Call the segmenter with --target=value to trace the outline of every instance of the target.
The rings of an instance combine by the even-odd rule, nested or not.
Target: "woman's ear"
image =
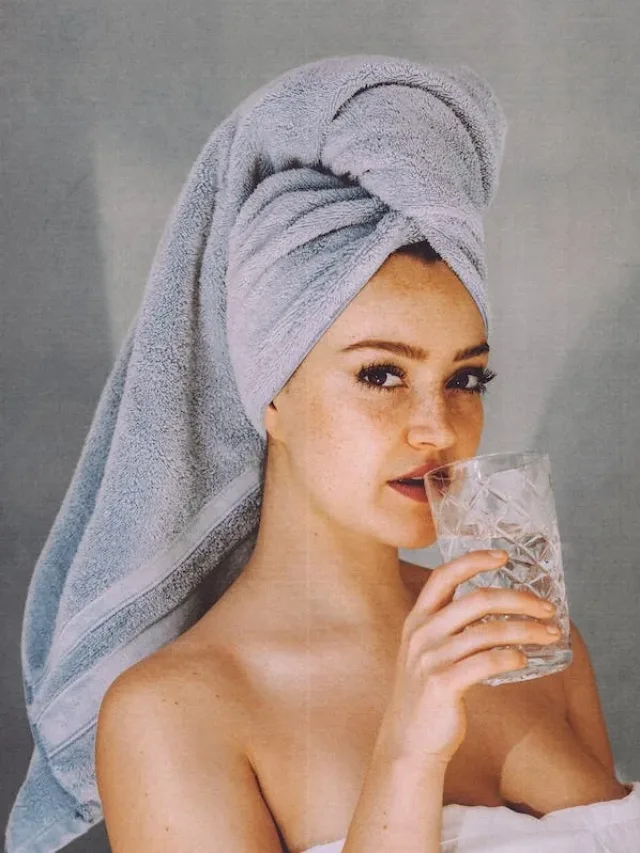
[[[278,411],[274,401],[271,401],[265,409],[263,416],[263,424],[268,435],[273,439],[277,439],[279,434],[279,428]]]
[[[282,420],[284,416],[283,409],[286,411],[286,399],[290,393],[292,388],[292,383],[297,373],[297,369],[294,373],[277,393],[271,402],[266,406],[263,416],[263,424],[267,432],[273,440],[278,441],[283,440],[283,427]]]

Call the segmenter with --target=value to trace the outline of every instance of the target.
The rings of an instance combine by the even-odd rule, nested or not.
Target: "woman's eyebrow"
[[[396,342],[374,339],[368,339],[351,344],[340,351],[345,352],[363,348],[381,349],[398,354],[411,359],[424,361],[428,359],[429,353],[421,347],[400,342]],[[489,344],[485,341],[481,343],[464,349],[457,352],[454,357],[454,361],[460,361],[490,352]]]

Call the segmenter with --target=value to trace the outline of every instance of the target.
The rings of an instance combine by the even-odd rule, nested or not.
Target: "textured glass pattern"
[[[445,562],[473,550],[496,548],[505,550],[509,555],[509,561],[499,569],[481,573],[456,588],[456,599],[480,587],[502,587],[528,591],[553,602],[558,609],[556,620],[562,634],[554,644],[517,646],[527,654],[528,664],[525,669],[515,670],[487,680],[491,684],[526,680],[564,669],[571,661],[569,618],[563,569],[561,547],[547,456],[523,454],[519,466],[494,470],[501,465],[518,463],[519,454],[494,454],[448,468],[446,479],[439,479],[437,492],[427,483],[432,513],[438,532],[438,543]],[[486,616],[482,621],[497,619],[527,619],[521,615]]]

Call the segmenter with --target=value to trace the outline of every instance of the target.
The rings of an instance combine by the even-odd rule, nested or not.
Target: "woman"
[[[612,757],[586,647],[573,625],[574,662],[569,670],[495,690],[477,681],[525,664],[518,650],[496,651],[496,645],[554,642],[553,616],[539,598],[522,592],[490,590],[451,602],[454,586],[478,571],[503,564],[505,553],[474,552],[429,572],[398,559],[398,548],[426,547],[436,540],[429,508],[395,490],[392,483],[417,469],[475,455],[483,425],[482,393],[491,377],[482,316],[467,290],[435,253],[413,246],[390,257],[322,337],[265,413],[268,447],[263,508],[256,547],[242,575],[205,617],[175,642],[127,672],[103,706],[98,733],[97,764],[100,789],[112,850],[286,850],[299,853],[336,839],[347,839],[343,850],[439,851],[442,804],[501,806],[539,816],[558,809],[621,798],[629,793],[615,778]],[[534,620],[472,624],[495,611],[526,614]],[[401,350],[410,346],[428,351],[421,359]]]
[[[538,849],[537,833],[545,833],[545,850],[585,851],[585,826],[617,853],[631,853],[640,822],[640,790],[629,791],[617,782],[586,649],[574,627],[574,664],[563,673],[493,690],[479,681],[524,664],[520,653],[498,646],[553,642],[553,616],[535,596],[495,590],[452,602],[457,583],[506,559],[475,551],[431,572],[398,560],[398,548],[426,547],[436,538],[427,504],[398,489],[396,480],[422,476],[427,467],[475,455],[482,431],[482,392],[492,376],[487,366],[489,323],[481,216],[495,193],[504,138],[503,116],[491,89],[469,69],[443,70],[391,57],[334,57],[294,69],[247,98],[213,134],[191,171],[155,257],[142,306],[105,388],[76,473],[31,582],[23,632],[25,695],[35,743],[33,760],[11,816],[6,853],[58,850],[104,814],[113,851],[309,851],[327,843],[332,851],[453,851],[485,851]],[[242,573],[201,613],[193,605],[201,580],[225,581],[239,567]],[[491,612],[523,614],[530,620],[473,624]]]

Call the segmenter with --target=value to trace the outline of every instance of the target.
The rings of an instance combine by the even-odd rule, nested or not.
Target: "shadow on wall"
[[[640,548],[640,444],[638,440],[638,418],[640,406],[640,265],[626,265],[611,269],[621,284],[610,289],[582,337],[582,345],[566,353],[564,368],[548,402],[532,447],[550,449],[553,485],[557,507],[570,611],[590,650],[618,770],[626,780],[640,778],[640,744],[638,740],[638,723],[624,712],[636,706],[640,679],[637,660],[640,635],[636,607],[640,596],[640,574],[637,567]],[[561,455],[554,455],[553,448],[561,450]]]

